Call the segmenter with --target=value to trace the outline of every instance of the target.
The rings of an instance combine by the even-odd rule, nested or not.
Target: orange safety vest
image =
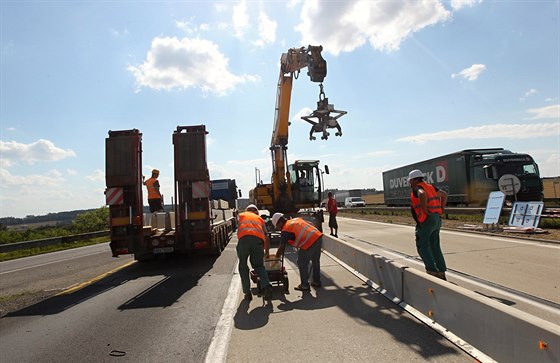
[[[300,249],[306,250],[316,242],[322,235],[320,231],[311,224],[305,221],[301,218],[296,218],[287,220],[281,231],[292,232],[295,236],[295,241],[288,241],[288,243],[297,248],[302,248]]]
[[[154,184],[158,181],[154,178],[150,178],[144,182],[147,188],[148,194],[148,199],[161,199],[161,195],[160,194],[156,189]]]
[[[423,189],[426,193],[427,199],[427,209],[429,214],[437,214],[441,215],[443,212],[441,202],[441,198],[437,194],[437,192],[433,186],[424,182],[416,184]],[[419,197],[415,197],[413,192],[411,192],[411,202],[417,217],[418,222],[422,223],[427,219],[427,215],[420,206],[420,201]]]
[[[265,241],[266,232],[266,228],[265,221],[259,216],[251,212],[244,212],[239,214],[239,224],[237,234],[239,240],[241,237],[249,235],[257,237]]]

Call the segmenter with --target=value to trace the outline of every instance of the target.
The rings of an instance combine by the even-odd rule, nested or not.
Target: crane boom
[[[290,124],[289,117],[293,79],[298,77],[301,70],[307,67],[307,74],[312,82],[320,83],[320,92],[316,110],[309,115],[301,118],[312,124],[309,138],[314,141],[313,132],[323,132],[322,139],[327,139],[329,135],[326,129],[337,128],[336,136],[341,136],[342,132],[337,120],[347,112],[335,110],[333,105],[328,104],[328,100],[325,96],[322,83],[327,73],[327,65],[321,54],[323,46],[310,46],[306,47],[292,48],[281,55],[280,64],[280,72],[278,81],[274,123],[270,146],[273,167],[271,184],[264,184],[257,179],[257,187],[250,192],[252,200],[259,208],[286,213],[296,212],[301,208],[307,208],[319,205],[321,197],[321,181],[318,161],[296,161],[293,165],[288,165],[287,158],[288,130]],[[301,188],[295,182],[302,183],[306,178],[307,187]]]

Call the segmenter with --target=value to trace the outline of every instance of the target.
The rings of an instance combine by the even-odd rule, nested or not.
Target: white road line
[[[225,362],[232,330],[233,328],[234,316],[236,311],[236,307],[241,289],[241,283],[238,272],[238,261],[235,265],[229,289],[222,310],[220,318],[217,325],[205,358],[205,363],[214,363]]]
[[[99,251],[101,252],[92,253],[92,254],[76,256],[64,259],[62,259],[45,263],[36,265],[29,266],[18,269],[8,271],[0,272],[0,275],[21,271],[25,270],[44,266],[56,263],[58,263],[75,259],[94,255],[104,253],[102,254],[108,253],[105,251]]]
[[[555,244],[555,242],[526,241],[516,239],[514,235],[510,238],[507,238],[496,236],[458,231],[444,230],[443,228],[441,231],[442,234],[451,234],[483,239],[484,238],[505,242],[518,244],[536,246],[554,249],[560,249],[560,245]],[[353,222],[368,224],[381,224],[393,226],[399,228],[403,228],[414,229],[414,226],[399,225],[397,224],[380,222],[348,218],[343,218]]]

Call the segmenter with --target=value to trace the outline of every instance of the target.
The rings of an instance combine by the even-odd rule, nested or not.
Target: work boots
[[[441,279],[447,281],[446,278],[445,272],[425,271],[429,274],[433,276]]]

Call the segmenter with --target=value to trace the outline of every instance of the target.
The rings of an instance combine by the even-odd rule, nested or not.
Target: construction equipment
[[[321,133],[321,140],[327,140],[330,135],[328,129],[336,128],[335,136],[342,136],[342,130],[337,120],[347,112],[334,109],[334,104],[329,104],[328,99],[325,95],[322,83],[327,74],[326,61],[321,57],[322,46],[311,46],[306,47],[292,48],[281,56],[274,125],[271,139],[270,148],[272,159],[272,181],[269,185],[261,182],[260,171],[256,171],[256,187],[250,191],[249,199],[261,209],[265,209],[272,213],[279,212],[291,214],[302,213],[301,209],[319,207],[322,197],[322,176],[323,172],[319,167],[319,160],[298,160],[288,166],[287,155],[289,116],[293,79],[298,77],[301,69],[307,67],[307,73],[312,82],[320,83],[319,101],[317,103],[317,109],[307,116],[301,118],[311,124],[311,129],[309,134],[310,140],[315,140],[314,133]],[[309,213],[316,226],[320,229],[323,219],[322,210],[314,210]],[[325,174],[330,172],[325,164]]]
[[[124,254],[133,253],[136,260],[145,260],[161,254],[204,252],[220,255],[236,227],[235,212],[225,200],[210,200],[211,186],[206,157],[206,130],[204,124],[194,126],[178,126],[173,135],[174,153],[174,200],[171,211],[159,213],[144,213],[142,193],[142,134],[137,130],[109,131],[109,136],[106,140],[106,197],[110,215],[110,246],[114,257]]]

